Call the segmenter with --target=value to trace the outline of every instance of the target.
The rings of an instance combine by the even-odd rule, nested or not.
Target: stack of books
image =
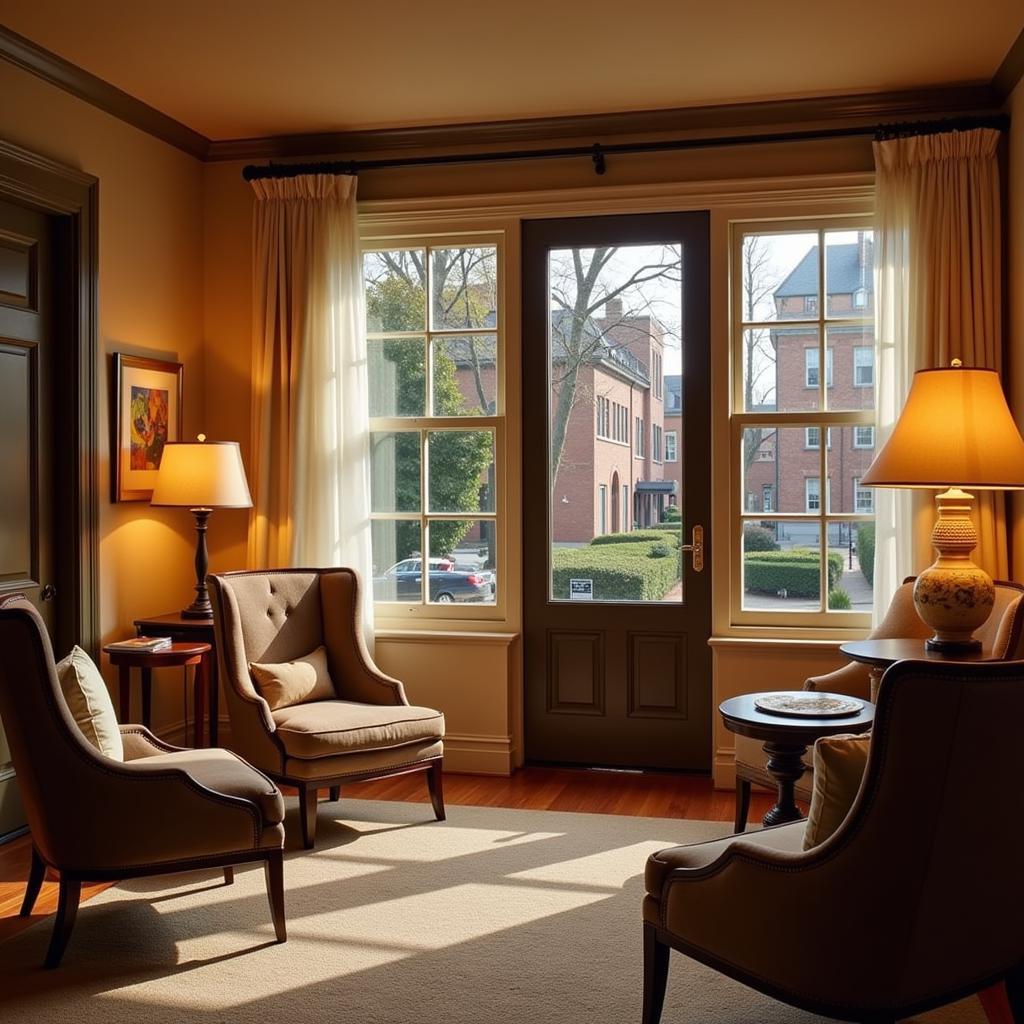
[[[148,637],[140,636],[108,644],[106,649],[111,650],[143,652],[153,652],[168,648],[172,643],[172,639],[168,637]]]

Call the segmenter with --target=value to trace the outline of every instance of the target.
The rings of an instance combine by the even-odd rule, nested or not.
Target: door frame
[[[55,374],[55,437],[68,439],[68,445],[57,444],[54,462],[55,560],[62,569],[62,591],[54,637],[55,648],[65,650],[77,643],[95,657],[100,637],[99,588],[97,414],[98,178],[0,140],[0,200],[30,207],[54,219],[54,342],[60,373]]]

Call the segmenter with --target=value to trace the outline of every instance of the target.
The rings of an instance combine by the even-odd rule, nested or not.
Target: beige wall
[[[1005,250],[1007,258],[1007,274],[1006,278],[1008,317],[1007,321],[1008,363],[1006,371],[1009,381],[1010,401],[1020,427],[1024,430],[1024,80],[1017,85],[1007,105],[1012,120],[1009,134],[1006,193],[1007,197]],[[1024,491],[1014,494],[1012,524],[1013,579],[1024,580]]]
[[[191,517],[184,511],[151,508],[145,503],[113,504],[109,501],[110,395],[110,352],[121,351],[184,362],[184,426],[187,435],[204,428],[204,370],[202,356],[203,168],[198,161],[6,63],[0,62],[0,134],[5,140],[99,177],[99,281],[98,378],[100,493],[99,497],[101,633],[104,642],[131,634],[133,617],[169,611],[188,603],[193,582]],[[173,729],[182,719],[180,676],[171,673],[155,694],[155,722]]]

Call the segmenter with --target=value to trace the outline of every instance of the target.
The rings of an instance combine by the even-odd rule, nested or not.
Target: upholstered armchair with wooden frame
[[[1020,729],[1024,716],[1024,662],[944,663],[903,660],[888,669],[882,679],[865,771],[853,805],[835,832],[819,845],[803,850],[805,823],[799,822],[714,841],[660,851],[648,859],[643,917],[645,973],[642,1024],[659,1024],[671,948],[786,1003],[838,1020],[890,1024],[1005,981],[1015,1021],[1024,1024],[1024,887],[1019,866],[1024,858],[1024,791],[1019,782]]]
[[[976,633],[986,649],[991,649],[998,659],[1007,660],[1024,657],[1024,585],[996,580],[995,604],[989,619]],[[766,755],[760,741],[737,735],[735,739],[736,795],[735,831],[743,832],[747,825],[752,785],[757,784],[774,791],[777,785],[766,769]],[[934,632],[916,613],[913,602],[914,577],[909,577],[898,588],[883,619],[869,634],[869,639],[917,638],[926,639]],[[838,693],[864,700],[872,700],[871,684],[872,672],[868,665],[852,662],[834,671],[805,680],[803,689]],[[795,787],[796,798],[809,804],[813,788],[811,750],[805,758],[806,771]]]
[[[124,761],[102,755],[82,734],[70,712],[57,677],[51,643],[39,613],[22,597],[0,601],[0,711],[32,837],[32,861],[21,916],[32,913],[48,867],[59,873],[59,906],[45,963],[48,968],[59,965],[74,926],[83,882],[96,882],[220,867],[227,885],[233,882],[234,865],[262,861],[277,941],[286,940],[282,863],[284,804],[279,790],[267,777],[225,750],[182,750],[163,743],[140,725],[120,725]]]
[[[230,719],[232,747],[277,782],[298,788],[303,847],[311,849],[315,842],[318,790],[328,788],[331,800],[338,800],[344,783],[424,771],[436,819],[445,820],[442,786],[444,716],[436,710],[409,705],[402,683],[382,673],[372,661],[361,630],[361,584],[358,574],[348,567],[231,572],[209,576],[221,672]],[[274,709],[254,683],[251,666],[291,662],[324,647],[332,692],[325,698]]]

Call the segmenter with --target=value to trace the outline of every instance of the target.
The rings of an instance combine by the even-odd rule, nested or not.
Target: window
[[[864,309],[867,305],[867,289],[862,287],[856,290],[853,295],[853,305],[855,309]]]
[[[731,395],[731,483],[729,495],[735,551],[730,559],[729,624],[738,627],[860,628],[871,624],[871,566],[862,571],[855,555],[858,534],[873,522],[874,507],[867,490],[855,482],[865,471],[874,447],[876,414],[871,232],[867,213],[860,217],[809,218],[789,221],[733,223],[730,249],[732,365],[736,368]],[[863,301],[854,301],[857,289],[865,289]]]
[[[645,421],[639,417],[635,417],[635,436],[636,448],[635,455],[639,458],[643,458],[645,454]]]
[[[874,385],[874,346],[856,346],[853,350],[854,376],[854,386],[859,387],[870,387]]]
[[[860,486],[860,478],[854,476],[853,481],[853,489],[855,497],[855,510],[859,513],[874,514],[873,489]]]
[[[875,446],[875,430],[874,426],[854,426],[853,448],[858,449],[873,449]]]
[[[604,535],[607,531],[607,485],[601,483],[598,487],[598,508],[599,534]]]
[[[661,354],[656,350],[652,348],[652,381],[654,392],[654,397],[658,399],[663,398],[663,359]]]
[[[372,585],[375,601],[428,606],[436,617],[492,617],[502,589],[500,556],[503,450],[499,444],[504,412],[500,405],[503,353],[503,285],[500,235],[465,243],[451,236],[381,247],[368,243],[362,256],[366,299],[370,430]],[[421,565],[425,556],[430,559],[428,572],[401,573],[399,563],[411,561]],[[598,431],[607,430],[606,410],[598,408]]]
[[[677,462],[677,431],[666,431],[664,436],[665,448],[665,461],[671,463]]]
[[[622,523],[624,531],[628,531],[631,527],[630,520],[629,489],[628,485],[622,485]]]
[[[660,463],[662,454],[662,436],[663,432],[662,428],[655,423],[652,427],[652,460]]]

